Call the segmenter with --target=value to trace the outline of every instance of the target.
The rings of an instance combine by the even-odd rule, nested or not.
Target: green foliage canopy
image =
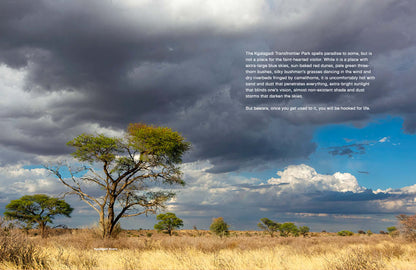
[[[6,206],[6,210],[4,214],[7,218],[19,220],[20,221],[26,223],[27,227],[29,227],[33,224],[37,224],[41,230],[42,237],[45,237],[45,230],[47,223],[53,223],[54,216],[63,215],[69,217],[73,210],[68,203],[63,200],[42,194],[37,194],[35,195],[28,195],[24,196],[17,200],[13,200]]]
[[[258,223],[258,227],[267,233],[270,234],[271,237],[273,237],[275,232],[279,231],[281,224],[275,222],[267,218],[264,218],[260,219],[261,223]]]
[[[294,236],[298,236],[299,234],[299,230],[295,224],[291,222],[287,222],[282,224],[281,223],[280,230],[280,235],[284,237],[288,237],[290,235]]]
[[[396,237],[400,235],[398,234],[400,234],[398,229],[394,226],[389,226],[391,227],[387,227],[388,234],[393,237]]]
[[[163,231],[171,236],[174,229],[178,229],[183,226],[183,221],[179,218],[173,213],[169,212],[168,212],[164,214],[160,214],[155,218],[160,221],[158,223],[154,225],[154,227],[158,232]]]
[[[310,231],[310,228],[307,226],[300,226],[299,229],[299,233],[304,237],[306,237]]]
[[[392,233],[398,230],[397,229],[395,226],[390,226],[392,227],[387,227],[387,231],[390,233]]]
[[[211,225],[210,226],[210,231],[217,235],[221,237],[226,236],[227,236],[230,234],[228,229],[229,227],[229,226],[224,220],[222,217],[217,217],[219,218],[214,218]]]
[[[340,236],[350,236],[354,235],[354,233],[350,231],[346,230],[341,230],[343,231],[339,231],[337,234]]]

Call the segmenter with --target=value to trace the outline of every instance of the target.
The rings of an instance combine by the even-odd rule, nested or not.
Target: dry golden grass
[[[91,230],[83,229],[52,235],[46,239],[42,239],[38,236],[31,236],[25,241],[29,241],[35,245],[37,258],[41,260],[42,264],[39,268],[50,269],[199,269],[294,269],[344,270],[367,269],[373,270],[389,269],[416,269],[416,243],[407,242],[399,238],[392,238],[386,235],[374,235],[370,237],[365,235],[357,235],[349,237],[343,237],[330,234],[317,234],[313,237],[304,238],[300,237],[276,237],[272,238],[259,232],[233,232],[230,237],[220,238],[211,235],[205,231],[180,231],[177,236],[170,236],[150,231],[124,231],[117,239],[103,240],[96,236]],[[24,265],[0,259],[0,269],[25,269]],[[35,261],[32,266],[36,265]]]

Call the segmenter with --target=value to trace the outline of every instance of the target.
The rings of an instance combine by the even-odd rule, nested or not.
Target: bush
[[[399,232],[395,226],[390,226],[392,227],[388,227],[387,230],[389,235],[393,237],[397,237],[399,234]]]
[[[341,230],[343,231],[339,231],[337,234],[340,236],[350,236],[354,235],[354,233],[350,231],[346,230]]]
[[[217,217],[219,218],[214,218],[211,225],[210,226],[210,231],[217,235],[221,237],[230,235],[229,234],[229,229],[228,231],[229,226],[223,219],[222,217]]]

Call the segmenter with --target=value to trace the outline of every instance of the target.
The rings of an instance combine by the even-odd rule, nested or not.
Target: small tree
[[[280,224],[273,221],[267,218],[263,218],[259,220],[262,222],[260,223],[258,223],[258,227],[267,233],[270,234],[271,237],[273,237],[275,232],[279,231],[280,225]]]
[[[212,224],[210,226],[210,231],[217,235],[221,237],[230,235],[229,234],[229,229],[228,231],[229,226],[224,220],[222,217],[217,217],[219,218],[213,218]]]
[[[172,232],[174,229],[178,229],[183,226],[183,221],[179,218],[173,213],[168,212],[168,213],[163,214],[159,214],[156,218],[160,222],[156,224],[155,223],[154,227],[158,232],[163,231],[171,236],[172,236]]]
[[[416,215],[410,216],[403,214],[400,215],[396,217],[398,219],[401,226],[401,230],[402,230],[404,236],[410,240],[414,241],[415,239],[416,241]]]
[[[12,200],[6,207],[7,211],[3,214],[8,218],[15,219],[26,224],[26,228],[30,228],[33,224],[37,224],[41,232],[42,238],[46,237],[45,231],[47,223],[51,223],[55,216],[62,215],[69,217],[73,210],[68,203],[63,200],[42,194],[38,194],[34,195],[28,195],[24,196],[16,200]]]
[[[283,223],[280,227],[280,235],[284,237],[288,237],[290,235],[294,236],[298,236],[299,234],[299,230],[295,224],[291,222],[285,222],[287,223]]]
[[[301,226],[300,228],[299,226],[299,231],[302,236],[305,237],[307,236],[310,230],[310,228],[306,226]]]

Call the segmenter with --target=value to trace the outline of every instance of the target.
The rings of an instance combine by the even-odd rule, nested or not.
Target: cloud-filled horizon
[[[239,219],[253,227],[263,215],[300,221],[310,219],[317,228],[320,223],[342,224],[351,217],[350,221],[380,227],[384,220],[394,223],[394,215],[401,213],[414,213],[414,171],[411,162],[415,146],[416,118],[416,78],[416,35],[414,31],[416,6],[415,2],[394,0],[338,1],[321,0],[315,1],[258,0],[196,1],[77,1],[25,0],[0,2],[0,175],[0,214],[8,200],[33,192],[59,194],[64,189],[42,170],[40,165],[50,161],[67,159],[71,150],[65,143],[81,133],[101,133],[120,137],[129,123],[141,122],[168,127],[178,131],[194,146],[185,157],[184,176],[189,183],[178,195],[171,207],[196,223],[205,214],[204,222],[215,216],[227,216],[237,224]],[[244,50],[372,51],[374,55],[371,61],[376,79],[363,95],[323,97],[307,101],[319,105],[331,104],[346,101],[367,104],[372,110],[363,112],[278,113],[245,111],[243,98]],[[87,222],[82,213],[88,212],[88,207],[78,204],[81,210],[76,218],[79,225]],[[354,218],[358,216],[372,218],[375,223]],[[227,207],[218,207],[214,200],[222,201]]]
[[[183,165],[184,178],[187,187],[176,189],[177,197],[168,203],[167,211],[173,211],[187,222],[187,228],[191,228],[195,225],[200,228],[207,228],[211,219],[217,216],[224,216],[232,221],[234,229],[255,229],[258,220],[263,217],[270,217],[282,222],[295,220],[306,225],[308,219],[314,223],[323,218],[327,220],[327,224],[320,227],[312,226],[316,231],[324,228],[334,228],[332,222],[336,220],[360,219],[376,222],[378,215],[386,216],[398,213],[413,214],[416,210],[414,199],[416,192],[416,185],[402,187],[397,189],[372,190],[360,185],[355,176],[349,173],[337,172],[333,174],[322,174],[306,164],[291,165],[276,173],[276,176],[265,180],[225,173],[218,174],[206,172],[212,165],[206,162],[196,162]],[[59,181],[44,168],[26,168],[19,166],[10,166],[1,168],[0,173],[2,181],[1,194],[7,194],[0,202],[0,206],[4,208],[7,203],[21,194],[39,194],[46,193],[60,197],[68,191]],[[73,197],[68,196],[64,198],[70,201],[75,209],[73,215],[78,218],[74,221],[65,218],[57,219],[73,226],[82,226],[92,225],[90,217],[87,224],[82,223],[82,217],[98,216],[94,210],[81,201]],[[386,229],[381,225],[394,223],[393,219],[378,225],[379,230]],[[137,225],[127,220],[125,225],[136,229]],[[359,228],[359,223],[353,226]],[[146,224],[152,221],[148,220]]]

